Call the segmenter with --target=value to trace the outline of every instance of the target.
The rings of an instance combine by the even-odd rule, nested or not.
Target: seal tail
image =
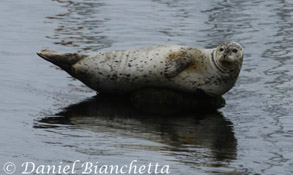
[[[72,65],[73,65],[84,58],[85,56],[84,54],[74,53],[61,53],[53,51],[47,50],[41,50],[41,51],[37,53],[37,55],[46,60],[58,66],[68,72],[70,69]]]

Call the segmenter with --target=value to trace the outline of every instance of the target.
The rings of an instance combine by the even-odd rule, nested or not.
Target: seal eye
[[[237,49],[233,49],[232,52],[237,53],[239,51]]]
[[[222,48],[219,49],[220,53],[221,52],[225,50]]]

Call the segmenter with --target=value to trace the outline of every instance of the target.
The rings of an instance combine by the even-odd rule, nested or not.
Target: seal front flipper
[[[172,78],[176,76],[192,64],[192,58],[187,56],[182,56],[178,57],[175,57],[177,58],[168,61],[166,65],[166,67],[164,73],[165,77],[170,78]]]

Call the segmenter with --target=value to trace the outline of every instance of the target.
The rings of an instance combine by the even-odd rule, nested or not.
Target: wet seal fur
[[[243,49],[240,44],[233,42],[226,42],[213,49],[205,49],[174,45],[172,46],[154,46],[137,49],[129,50],[103,51],[94,53],[83,54],[79,53],[59,53],[48,50],[43,50],[37,54],[46,60],[62,68],[72,76],[81,81],[89,87],[101,93],[114,94],[127,94],[143,88],[158,88],[171,89],[194,94],[201,92],[211,96],[218,96],[222,95],[228,91],[234,86],[241,69],[243,58]]]

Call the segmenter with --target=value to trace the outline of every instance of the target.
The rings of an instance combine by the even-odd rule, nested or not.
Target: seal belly
[[[201,53],[201,50],[195,49],[189,49],[189,47],[175,46],[160,46],[158,47],[151,47],[133,50],[102,52],[86,60],[82,60],[79,64],[81,65],[78,70],[84,72],[76,74],[88,74],[88,76],[81,76],[79,79],[87,85],[98,92],[111,93],[127,93],[138,89],[147,87],[170,88],[194,93],[198,91],[199,89],[204,90],[205,86],[208,82],[207,77],[210,73],[211,68],[209,62],[210,60]],[[188,52],[189,55],[194,55],[194,64],[190,65],[187,69],[174,78],[166,78],[164,75],[164,71],[166,67],[166,63],[170,60],[170,56],[179,55],[183,52]]]
[[[180,49],[172,47],[163,46],[154,48],[153,47],[143,48],[143,49],[119,51],[110,51],[100,52],[94,55],[92,55],[87,59],[81,61],[73,66],[73,68],[75,71],[76,78],[80,80],[88,86],[93,89],[101,92],[114,93],[122,93],[129,92],[142,87],[149,86],[155,87],[168,86],[165,79],[163,74],[165,67],[166,62],[166,58],[171,49]]]

